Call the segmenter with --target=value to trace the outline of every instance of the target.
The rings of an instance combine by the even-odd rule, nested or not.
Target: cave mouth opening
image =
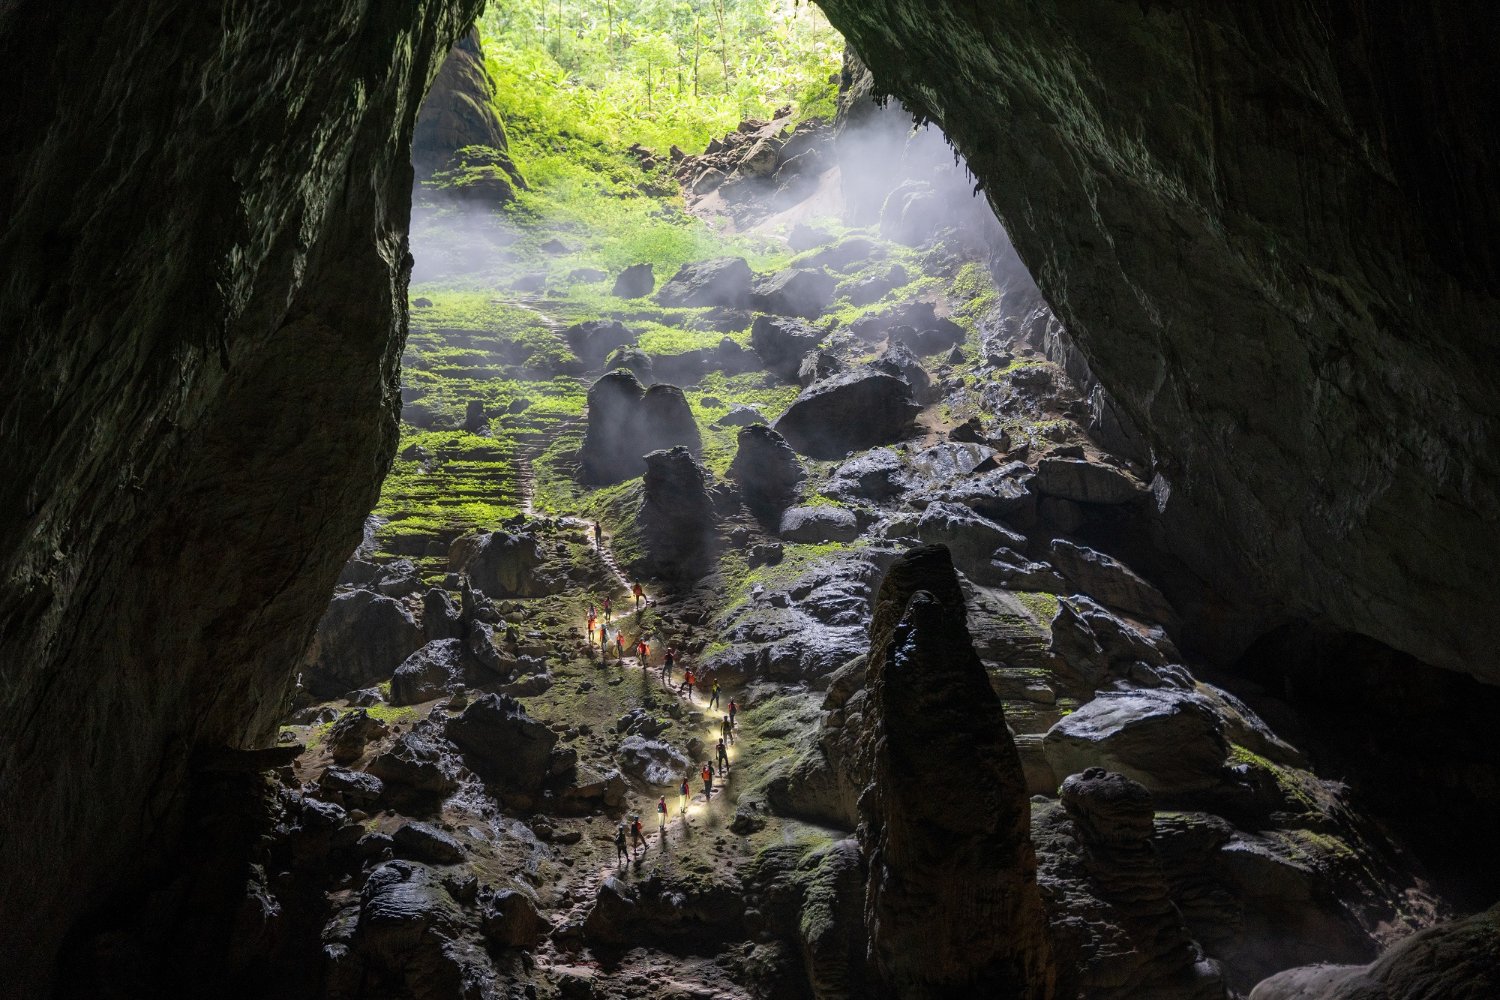
[[[1493,720],[1500,715],[1500,688],[1452,671],[1436,668],[1364,635],[1305,623],[1292,623],[1264,634],[1246,650],[1233,671],[1256,687],[1241,692],[1274,728],[1313,755],[1318,774],[1346,781],[1361,804],[1412,853],[1440,893],[1464,911],[1491,906],[1500,893],[1500,867],[1492,864],[1493,832],[1500,821],[1500,748],[1493,738]]]

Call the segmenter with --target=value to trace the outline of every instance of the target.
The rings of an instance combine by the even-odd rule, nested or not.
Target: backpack
[[[679,790],[681,795],[686,796],[691,793],[688,780],[684,778]]]
[[[706,764],[702,772],[702,777],[704,781],[709,781],[712,777],[712,771]]]

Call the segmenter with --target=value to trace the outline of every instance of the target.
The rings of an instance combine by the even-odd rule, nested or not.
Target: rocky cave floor
[[[275,749],[201,770],[200,859],[164,896],[190,900],[226,857],[248,859],[226,939],[281,996],[706,998],[855,996],[863,921],[854,742],[871,703],[863,683],[870,614],[882,576],[898,553],[918,542],[948,545],[968,602],[968,627],[1021,754],[1062,997],[1242,997],[1268,975],[1313,962],[1357,964],[1449,913],[1410,860],[1344,788],[1266,724],[1277,701],[1242,681],[1231,695],[1174,644],[1178,615],[1159,589],[1114,555],[1149,550],[1153,498],[1138,469],[1093,443],[1087,395],[1049,355],[1055,333],[1033,297],[992,283],[983,245],[964,232],[802,225],[769,211],[757,245],[776,271],[714,255],[638,297],[606,295],[618,275],[571,261],[567,234],[521,231],[521,247],[558,244],[456,285],[438,270],[413,287],[402,450],[362,549],[349,564],[301,672],[301,691]],[[729,772],[706,802],[696,772],[713,754],[719,715],[674,690],[684,664],[717,681],[741,708]],[[601,654],[584,639],[585,607],[610,596],[627,655]],[[647,846],[617,863],[615,829],[638,814]],[[671,644],[683,654],[671,688],[661,681],[661,654]],[[418,239],[442,240],[447,215],[418,219]],[[934,745],[929,751],[964,769],[963,747]],[[692,802],[679,817],[676,783],[691,774]],[[650,600],[636,611],[626,585],[639,578]],[[118,930],[93,941],[95,954],[119,948]],[[670,807],[665,837],[657,835],[657,796]],[[1124,776],[1071,782],[1092,767]],[[464,515],[500,527],[467,532]]]

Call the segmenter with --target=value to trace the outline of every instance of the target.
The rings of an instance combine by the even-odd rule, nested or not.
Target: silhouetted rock
[[[1150,791],[1127,777],[1095,767],[1064,780],[1059,794],[1081,856],[1071,887],[1060,880],[1044,885],[1055,897],[1071,894],[1067,901],[1052,904],[1068,915],[1058,936],[1060,968],[1065,956],[1075,959],[1066,971],[1068,980],[1076,982],[1083,996],[1148,996],[1171,1000],[1221,1000],[1228,995],[1218,966],[1206,960],[1187,932],[1152,840],[1154,812]],[[1099,936],[1085,944],[1084,935]]]
[[[596,365],[618,348],[636,346],[638,335],[617,320],[591,320],[567,328],[563,335],[569,346],[580,359],[591,365]]]
[[[440,639],[457,638],[462,637],[462,627],[458,610],[448,592],[440,588],[432,588],[423,596],[423,628],[429,642]]]
[[[759,315],[752,325],[750,342],[752,349],[757,353],[767,369],[789,381],[795,381],[802,358],[820,345],[825,337],[825,332],[797,319]]]
[[[404,659],[423,644],[424,636],[410,612],[399,601],[364,590],[355,590],[335,595],[321,621],[301,665],[303,684],[310,693],[321,698],[337,697],[347,691],[387,679]]]
[[[1035,880],[1036,863],[1029,837],[1029,806],[1025,777],[1005,722],[1004,711],[968,634],[964,597],[946,549],[926,545],[907,552],[894,562],[881,586],[870,633],[863,748],[870,783],[860,800],[860,840],[869,868],[865,914],[871,960],[883,995],[906,997],[987,995],[1039,999],[1052,996],[1053,971],[1046,916]]]
[[[633,374],[623,370],[615,370],[597,380],[589,391],[588,422],[580,455],[583,480],[592,483],[611,483],[641,475],[645,472],[644,454],[681,445],[696,455],[701,449],[701,440],[691,408],[681,390],[675,386],[660,383],[645,391]]]
[[[477,28],[471,28],[450,50],[421,105],[412,139],[411,158],[417,174],[423,178],[449,166],[453,156],[466,147],[485,147],[505,155],[505,177],[511,185],[524,189],[526,185],[508,156],[508,139],[502,122],[494,110],[495,85],[486,68]],[[503,194],[499,200],[510,200]]]
[[[612,290],[614,296],[624,298],[639,298],[650,294],[655,286],[655,277],[652,263],[640,263],[625,268],[617,277]]]
[[[755,282],[750,304],[755,308],[775,315],[803,317],[810,319],[821,315],[833,298],[836,280],[821,269],[794,269],[786,270]]]
[[[486,782],[502,788],[525,792],[535,792],[549,776],[552,751],[558,740],[557,735],[543,723],[529,716],[522,705],[513,698],[496,694],[488,694],[476,700],[460,715],[448,720],[446,731],[449,739],[464,752],[466,761]]]
[[[821,459],[843,458],[847,453],[901,440],[908,434],[919,408],[912,399],[910,386],[900,378],[873,369],[861,369],[843,373],[804,389],[774,426],[799,453]]]
[[[368,744],[386,736],[390,730],[384,723],[372,717],[362,708],[356,708],[340,716],[327,733],[326,742],[333,760],[346,764],[358,759],[364,752]]]
[[[738,434],[736,455],[727,472],[727,477],[738,484],[747,506],[759,511],[779,511],[794,502],[800,485],[806,474],[798,457],[781,435],[761,422],[742,427]]]
[[[434,699],[449,693],[464,681],[466,653],[463,641],[458,639],[444,639],[430,642],[411,654],[396,670],[391,680],[390,705],[401,706],[416,704]]]
[[[466,560],[454,568],[465,574],[472,585],[490,598],[536,597],[557,592],[566,583],[563,579],[539,572],[545,561],[541,543],[534,535],[507,531],[497,531],[481,535],[473,545]]]
[[[482,912],[482,928],[485,936],[498,947],[523,949],[533,947],[550,927],[531,898],[522,892],[508,889],[496,892],[484,901]]]
[[[748,263],[742,258],[723,257],[685,264],[656,294],[656,302],[666,306],[689,307],[716,306],[745,307],[750,301],[752,274]]]
[[[392,859],[373,868],[361,889],[357,920],[347,946],[335,939],[327,944],[327,980],[331,995],[347,995],[359,989],[361,983],[370,981],[390,983],[407,995],[428,1000],[450,1000],[472,994],[470,983],[495,981],[496,972],[482,948],[465,947],[465,938],[474,931],[474,919],[454,900],[441,875],[419,862]]]
[[[651,571],[657,575],[695,578],[703,575],[715,565],[710,555],[714,546],[715,519],[713,506],[707,491],[707,473],[685,447],[679,446],[666,450],[652,451],[645,456],[646,469],[643,479],[643,498],[639,516],[643,541]]]

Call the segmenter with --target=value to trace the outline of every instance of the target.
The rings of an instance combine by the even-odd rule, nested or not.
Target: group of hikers
[[[714,761],[705,761],[698,775],[702,782],[705,803],[711,802],[715,777],[722,781],[728,777],[729,767],[728,747],[735,743],[735,725],[739,707],[734,699],[730,698],[720,723]],[[614,611],[611,599],[606,593],[597,604],[590,600],[586,616],[588,645],[592,648],[597,634],[601,658],[607,657]],[[646,849],[647,843],[640,816],[634,813],[627,822],[618,823],[615,838],[618,865],[627,863],[631,852],[638,853]],[[709,709],[720,709],[722,691],[718,680],[705,678],[690,666],[685,666],[675,692],[692,703],[694,687],[707,688]],[[680,658],[675,646],[667,645],[662,652],[661,680],[664,686],[671,689],[674,669]],[[633,651],[642,669],[649,669],[651,649],[645,634],[639,634]],[[692,793],[691,776],[684,776],[678,788],[678,814],[685,816]],[[659,796],[656,806],[659,838],[664,841],[669,812],[665,795]],[[625,639],[623,626],[613,628],[613,642],[618,660],[623,661],[625,656]],[[642,585],[636,581],[630,588],[637,612],[648,603]],[[595,545],[603,549],[602,530],[597,521],[592,525]]]

